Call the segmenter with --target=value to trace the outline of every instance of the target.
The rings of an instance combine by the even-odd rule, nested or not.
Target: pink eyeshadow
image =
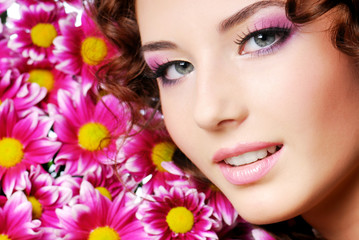
[[[293,23],[283,14],[279,14],[277,15],[265,16],[261,18],[251,27],[248,28],[251,30],[254,28],[254,30],[258,30],[273,27],[284,27],[293,25]]]
[[[161,65],[166,62],[167,58],[163,56],[159,55],[156,54],[155,56],[151,56],[147,57],[145,55],[145,60],[147,64],[150,68],[151,70],[155,70],[159,65]]]

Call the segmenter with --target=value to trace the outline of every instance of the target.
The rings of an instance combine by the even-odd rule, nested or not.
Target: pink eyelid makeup
[[[168,62],[169,61],[167,56],[164,54],[160,54],[154,53],[156,54],[148,54],[152,56],[146,56],[145,54],[145,60],[147,64],[152,71],[155,71],[158,67],[159,66]]]
[[[237,35],[237,39],[235,42],[239,47],[239,55],[243,55],[260,56],[270,54],[279,49],[284,43],[288,42],[289,38],[296,32],[295,30],[296,28],[292,22],[283,14],[272,14],[258,19],[252,24],[248,24],[247,30],[242,32]],[[271,36],[275,35],[281,38],[276,41],[267,47],[263,47],[263,48],[253,52],[248,52],[244,51],[245,46],[248,40],[254,37],[264,35],[270,34]]]
[[[272,15],[264,17],[259,18],[254,24],[250,25],[249,24],[248,30],[252,32],[255,31],[268,28],[275,27],[292,27],[293,25],[293,23],[283,14],[275,14],[277,15]]]
[[[256,14],[244,23],[239,26],[234,28],[237,34],[237,38],[245,39],[251,33],[265,29],[273,28],[277,28],[290,29],[295,28],[293,24],[286,16],[283,10],[280,10],[280,14],[277,9],[277,11],[272,11],[260,14],[260,12]],[[167,53],[163,51],[153,51],[155,52],[146,53],[144,54],[145,60],[147,64],[152,71],[157,71],[158,67],[171,61],[172,57]],[[181,57],[180,59],[175,59],[172,61],[181,61]],[[235,43],[238,39],[234,39]]]

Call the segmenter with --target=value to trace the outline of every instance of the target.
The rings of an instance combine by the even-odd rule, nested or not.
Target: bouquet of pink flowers
[[[128,107],[112,95],[99,93],[95,73],[101,65],[120,52],[105,39],[85,10],[86,6],[79,0],[67,1],[45,0],[2,0],[0,6],[3,21],[0,30],[0,162],[0,240],[33,239],[104,239],[108,240],[143,239],[273,239],[264,232],[253,228],[241,219],[228,201],[216,187],[196,181],[176,167],[171,161],[176,148],[165,130],[161,128],[139,131],[139,126],[129,128],[131,119]],[[6,17],[7,8],[18,5],[19,18]],[[158,113],[152,121],[155,126],[162,119]]]

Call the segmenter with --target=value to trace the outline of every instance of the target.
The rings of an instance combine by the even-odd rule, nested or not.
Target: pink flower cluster
[[[139,126],[130,127],[130,109],[111,94],[98,94],[95,71],[112,57],[121,53],[104,38],[84,9],[81,0],[62,1],[50,0],[2,0],[0,4],[0,11],[5,11],[12,4],[18,4],[21,18],[16,19],[6,18],[6,24],[0,26],[0,119],[0,240],[33,239],[89,239],[123,240],[147,239],[274,239],[266,233],[254,228],[240,218],[229,202],[216,187],[206,183],[199,183],[176,167],[172,161],[176,148],[163,126],[141,131]],[[66,12],[65,5],[71,5],[82,12],[81,24],[75,24],[78,14]],[[161,117],[158,113],[152,121],[153,126],[161,126]],[[151,114],[152,109],[144,109],[144,119]]]

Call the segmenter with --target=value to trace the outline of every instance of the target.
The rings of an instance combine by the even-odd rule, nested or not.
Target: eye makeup
[[[152,73],[149,74],[149,77],[155,79],[159,79],[163,86],[173,85],[174,84],[187,75],[186,69],[193,70],[193,65],[185,60],[168,60],[171,58],[171,54],[165,54],[155,52],[157,53],[145,54],[145,60],[149,68],[151,69]],[[184,71],[185,72],[181,72],[181,70]]]
[[[150,69],[154,72],[155,72],[157,68],[165,63],[169,62],[168,58],[162,54],[149,54],[152,55],[148,57],[147,58],[145,54],[145,61]]]
[[[194,67],[190,62],[184,61],[168,61],[162,64],[157,64],[157,66],[153,65],[151,69],[152,69],[153,73],[152,78],[161,80],[162,85],[166,86],[175,84],[187,75],[191,73],[194,69]]]
[[[267,55],[272,53],[284,44],[295,31],[295,27],[293,23],[289,20],[288,20],[284,14],[280,14],[276,15],[271,15],[267,17],[264,17],[255,22],[252,26],[250,25],[247,30],[239,34],[234,42],[239,45],[238,54],[241,55],[245,55],[249,54],[252,56],[262,56]],[[262,46],[257,45],[258,49],[254,50],[247,50],[246,47],[249,42],[253,44],[258,43],[265,40],[268,42],[262,42]],[[272,42],[267,40],[271,38]],[[263,45],[268,44],[268,47]]]
[[[261,11],[249,18],[246,22],[235,27],[234,30],[237,34],[233,41],[238,46],[237,54],[240,56],[248,55],[252,57],[259,57],[275,53],[278,50],[285,44],[296,31],[296,28],[292,22],[286,17],[284,9],[280,8],[272,8],[267,10]],[[170,52],[155,51],[155,53],[145,53],[145,59],[149,67],[153,73],[152,77],[160,80],[163,86],[172,85],[185,77],[188,73],[177,72],[173,73],[178,70],[178,66],[185,64],[190,65],[194,68],[192,64],[182,58],[178,59],[171,49]]]
[[[254,24],[250,24],[248,28],[250,30],[255,30],[273,27],[284,26],[292,26],[293,24],[286,16],[283,11],[283,13],[270,14],[266,15],[265,15],[254,22]]]

